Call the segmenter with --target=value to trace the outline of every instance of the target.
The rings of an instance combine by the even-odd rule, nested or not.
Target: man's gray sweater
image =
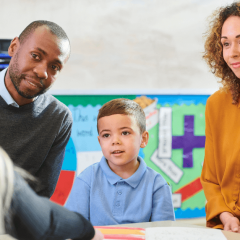
[[[64,158],[65,148],[70,137],[72,124],[72,118],[70,110],[62,103],[47,93],[41,95],[32,103],[21,106],[18,108],[6,104],[0,95],[0,145],[5,150],[16,165],[25,169],[38,179],[40,183],[40,187],[38,187],[37,193],[43,196],[50,197],[54,191],[61,169],[62,163]]]

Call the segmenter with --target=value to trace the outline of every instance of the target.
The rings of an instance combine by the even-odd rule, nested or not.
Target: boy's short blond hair
[[[120,98],[119,99],[115,99],[108,102],[103,105],[99,110],[99,112],[97,118],[97,131],[98,129],[98,120],[103,117],[117,114],[121,114],[125,115],[132,116],[134,117],[140,130],[141,135],[145,130],[146,132],[146,119],[145,114],[143,110],[140,106],[140,105],[133,101],[128,99]]]

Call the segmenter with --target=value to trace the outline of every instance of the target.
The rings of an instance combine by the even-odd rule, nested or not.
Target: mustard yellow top
[[[205,155],[201,177],[201,181],[207,201],[206,206],[206,212],[207,226],[215,228],[224,228],[219,218],[219,214],[226,211],[231,213],[240,219],[240,201],[239,197],[240,191],[240,104],[236,105],[232,104],[231,92],[227,93],[218,91],[208,98],[206,109],[206,132]]]

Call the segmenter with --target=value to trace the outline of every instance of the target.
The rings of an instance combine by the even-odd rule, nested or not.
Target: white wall
[[[72,47],[72,53],[69,61],[53,87],[53,90],[77,90],[82,91],[103,89],[107,90],[114,89],[118,91],[126,90],[130,91],[138,89],[142,92],[146,90],[181,89],[213,90],[218,88],[217,79],[211,74],[202,58],[203,46],[203,34],[206,30],[207,24],[206,18],[218,7],[232,3],[228,0],[40,0],[0,0],[1,38],[12,38],[18,35],[30,22],[40,19],[54,21],[64,28],[70,38]]]

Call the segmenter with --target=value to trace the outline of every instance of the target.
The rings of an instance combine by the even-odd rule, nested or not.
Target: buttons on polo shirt
[[[121,192],[120,190],[116,192],[120,195],[122,194],[122,191]]]
[[[235,208],[237,207],[233,206],[233,210],[237,209]]]
[[[118,207],[120,207],[120,202],[116,202],[115,206]]]

